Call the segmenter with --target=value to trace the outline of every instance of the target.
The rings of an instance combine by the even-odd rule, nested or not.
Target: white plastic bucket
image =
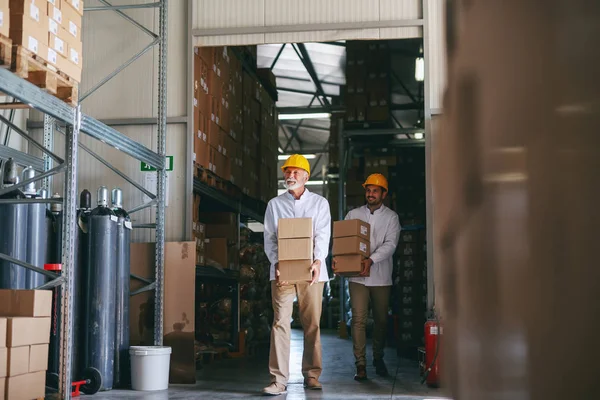
[[[131,375],[132,389],[138,391],[158,391],[168,389],[169,377],[170,359],[172,350],[171,347],[151,346],[132,346],[129,351],[131,360]]]

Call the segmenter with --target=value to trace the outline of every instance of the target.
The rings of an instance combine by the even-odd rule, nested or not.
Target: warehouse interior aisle
[[[291,364],[291,375],[287,395],[272,397],[262,396],[261,391],[269,382],[267,354],[251,358],[221,360],[204,366],[198,373],[198,383],[194,386],[172,386],[168,392],[152,393],[114,390],[106,393],[99,393],[88,398],[96,400],[121,399],[159,400],[168,399],[250,399],[267,398],[292,400],[301,399],[388,399],[408,400],[441,399],[440,390],[428,388],[421,384],[416,362],[396,358],[394,349],[388,349],[386,356],[390,377],[382,378],[375,375],[374,367],[368,366],[369,381],[361,383],[354,381],[353,376],[355,372],[351,340],[340,340],[333,331],[322,332],[322,341],[324,370],[320,380],[324,386],[324,391],[306,391],[303,387],[303,379],[301,374],[302,338],[302,330],[293,329],[292,334]]]

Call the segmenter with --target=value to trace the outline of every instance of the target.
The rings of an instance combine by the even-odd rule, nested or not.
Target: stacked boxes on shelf
[[[278,220],[278,257],[279,261],[280,281],[292,283],[293,282],[305,282],[311,280],[311,274],[310,270],[313,260],[313,229],[312,218],[283,218]]]
[[[359,275],[362,270],[362,261],[366,258],[370,256],[370,224],[360,220],[345,220],[334,222],[333,231],[333,254],[335,258],[336,266],[336,273],[342,276],[350,277]]]
[[[238,216],[236,213],[220,212],[201,212],[199,218],[205,226],[205,242],[204,247],[205,263],[217,263],[221,268],[232,269],[238,269],[239,265],[239,252],[238,248],[239,236],[239,229]]]
[[[83,1],[79,0],[9,0],[10,21],[8,22],[9,28],[9,35],[15,45],[21,46],[15,48],[13,62],[19,65],[21,57],[25,58],[32,54],[54,68],[75,81],[80,83],[82,72],[82,45],[81,32],[83,9]],[[4,11],[6,7],[6,0],[1,0],[0,5],[0,10]],[[0,33],[6,35],[6,29],[4,21]],[[23,53],[21,49],[25,49],[29,53]],[[17,67],[18,69],[27,67]]]
[[[387,41],[350,41],[346,43],[347,57],[346,69],[347,85],[344,99],[347,110],[346,121],[350,127],[354,126],[367,128],[373,125],[389,124],[391,116],[390,109],[390,55]]]
[[[43,398],[45,394],[46,373],[48,362],[51,320],[52,296],[52,291],[16,290],[0,290],[0,399],[28,399]]]
[[[274,77],[270,71],[255,71],[251,73],[243,69],[238,53],[250,57],[247,51],[235,52],[225,46],[214,48],[196,48],[194,58],[194,142],[195,164],[238,187],[246,195],[252,198],[267,201],[276,195],[277,116],[275,108],[275,102],[255,76],[258,72],[274,86]]]

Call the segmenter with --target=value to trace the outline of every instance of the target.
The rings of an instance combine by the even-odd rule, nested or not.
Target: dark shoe
[[[367,374],[366,367],[361,365],[357,366],[357,371],[355,377],[354,375],[354,380],[359,381],[363,381],[367,380]]]
[[[376,374],[380,376],[385,377],[389,375],[387,368],[383,360],[381,359],[377,359],[379,360],[374,360],[373,364],[376,369]]]
[[[318,380],[317,378],[306,378],[304,382],[304,388],[306,388],[310,390],[322,390],[322,385]]]

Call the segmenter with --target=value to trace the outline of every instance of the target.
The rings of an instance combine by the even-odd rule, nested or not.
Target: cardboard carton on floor
[[[336,238],[349,237],[355,236],[360,237],[370,242],[370,224],[361,220],[353,220],[335,221],[333,225],[333,234],[334,242]]]
[[[348,255],[361,255],[365,257],[370,257],[370,242],[360,237],[353,236],[349,237],[338,238],[334,239],[333,246],[333,256]]]
[[[335,274],[346,277],[352,277],[359,276],[362,270],[362,261],[365,260],[365,257],[361,255],[352,254],[350,255],[340,255],[334,257],[336,265]]]

